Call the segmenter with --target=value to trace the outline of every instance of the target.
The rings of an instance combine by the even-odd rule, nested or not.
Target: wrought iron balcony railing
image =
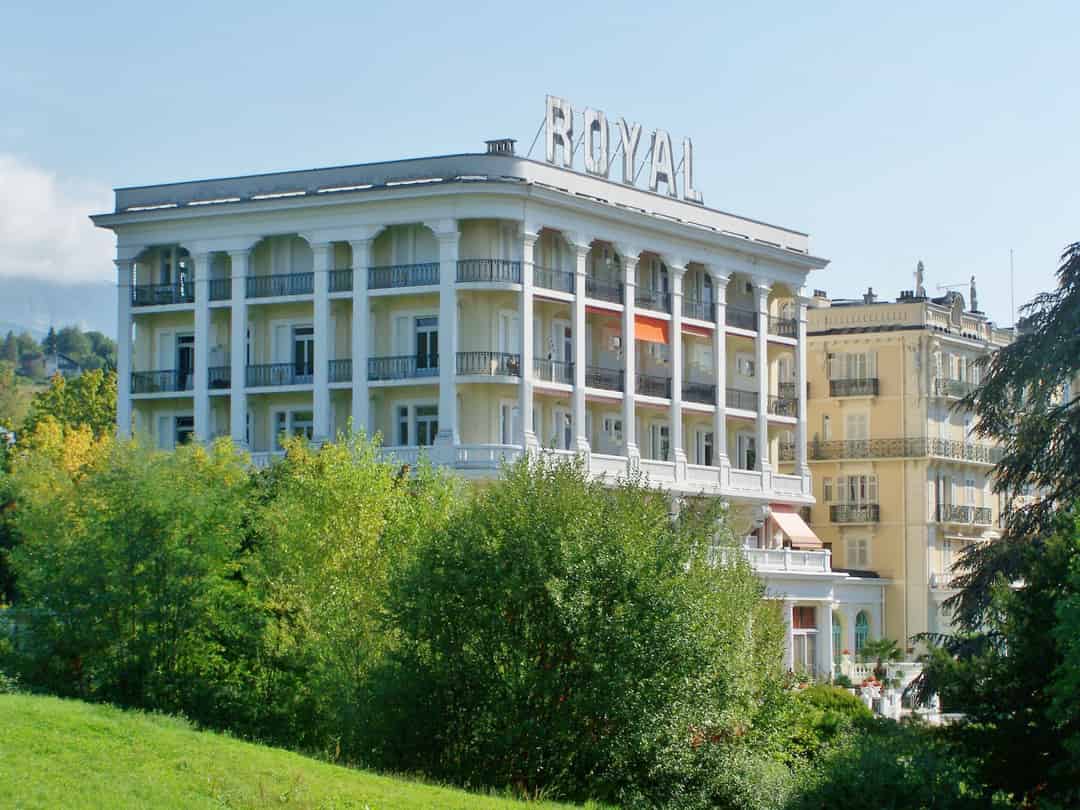
[[[538,358],[534,358],[534,374],[539,380],[570,385],[574,385],[574,363]]]
[[[873,523],[880,522],[880,504],[871,504],[864,503],[860,504],[830,504],[830,521],[834,523]]]
[[[229,300],[232,296],[232,278],[214,278],[209,280],[208,287],[209,300],[214,301]]]
[[[535,286],[568,293],[573,293],[575,289],[575,276],[574,272],[542,267],[534,264],[533,271],[533,282]]]
[[[937,457],[983,464],[995,464],[999,462],[1003,452],[1000,448],[988,445],[967,443],[953,440],[918,437],[817,441],[809,442],[808,457],[814,460],[824,460],[870,458]],[[793,445],[781,445],[780,460],[794,460]]]
[[[329,361],[328,379],[330,383],[343,383],[352,381],[352,363],[351,359],[333,359]]]
[[[189,304],[194,302],[195,287],[192,282],[184,280],[179,283],[169,284],[153,284],[137,285],[132,287],[132,303],[133,307],[179,304]]]
[[[947,378],[936,378],[934,381],[934,391],[935,395],[953,398],[960,398],[965,396],[975,390],[977,384],[970,381]]]
[[[952,459],[988,464],[996,464],[1000,462],[1004,453],[1002,448],[990,445],[937,438],[927,439],[928,445],[928,455]]]
[[[457,262],[457,282],[488,282],[521,283],[521,262],[516,260],[494,259],[462,259]]]
[[[349,268],[329,270],[328,287],[330,293],[352,291],[353,287],[353,270]]]
[[[757,411],[758,407],[758,392],[732,388],[726,388],[726,407],[733,408],[749,411]]]
[[[379,266],[370,267],[368,271],[368,286],[371,290],[420,286],[437,286],[440,282],[440,266],[438,262]]]
[[[715,322],[715,311],[712,303],[698,300],[684,296],[683,299],[683,316],[709,322]]]
[[[520,355],[502,352],[482,351],[470,351],[466,352],[457,352],[457,375],[482,376],[520,376]]]
[[[304,295],[313,294],[314,273],[310,272],[268,275],[252,275],[247,277],[246,284],[246,293],[248,298],[257,298]]]
[[[671,309],[671,298],[670,293],[638,287],[635,292],[635,303],[637,307],[662,312],[670,313]]]
[[[846,378],[844,379],[833,379],[829,380],[830,396],[836,397],[853,396],[877,396],[879,392],[879,378]]]
[[[173,370],[155,370],[157,371],[131,372],[131,393],[139,394],[189,391],[193,389],[193,375],[189,372],[180,372]]]
[[[777,416],[794,417],[798,417],[798,399],[776,396],[769,396],[768,401],[768,413]]]
[[[618,391],[622,391],[624,387],[624,370],[589,365],[586,369],[586,387]]]
[[[726,325],[750,331],[757,331],[758,313],[751,310],[746,310],[735,307],[727,306],[725,312]]]
[[[248,387],[269,387],[276,386],[309,385],[313,383],[313,370],[310,364],[290,362],[286,363],[256,364],[246,366],[246,383]]]
[[[791,338],[793,339],[797,337],[797,321],[793,318],[783,318],[775,316],[769,316],[769,333],[774,335]]]
[[[935,512],[935,518],[937,522],[964,524],[984,525],[988,526],[992,524],[992,507],[978,507],[965,505],[943,504],[937,504]]]
[[[619,304],[623,303],[623,285],[614,281],[599,279],[592,276],[586,276],[586,295],[587,297]]]
[[[437,378],[439,374],[439,356],[435,354],[373,357],[368,359],[368,381],[383,381],[429,377]]]
[[[225,366],[213,366],[208,369],[208,387],[212,390],[219,390],[231,388],[231,366]]]
[[[642,374],[638,374],[635,379],[635,393],[640,395],[664,398],[671,398],[671,378],[659,376]]]
[[[798,384],[795,382],[779,382],[777,386],[779,398],[798,400]]]
[[[716,400],[716,384],[699,381],[685,381],[683,384],[683,399],[689,401],[705,404],[715,404]]]

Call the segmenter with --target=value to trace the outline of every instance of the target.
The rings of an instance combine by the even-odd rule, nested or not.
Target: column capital
[[[440,242],[452,239],[456,240],[460,238],[460,231],[457,219],[446,219],[432,220],[423,222],[424,226],[430,229]]]
[[[660,257],[667,266],[669,271],[674,275],[682,276],[687,271],[687,267],[690,262],[690,260],[683,256],[669,254],[665,254]]]
[[[751,276],[751,280],[756,290],[759,295],[763,293],[768,294],[772,288],[772,282],[764,277],[754,275],[756,276]]]
[[[714,285],[714,289],[721,289],[726,287],[731,278],[732,272],[715,266],[706,264],[705,269],[712,280]]]
[[[117,258],[112,261],[118,270],[128,270],[132,268],[136,260],[133,258]]]
[[[575,253],[578,258],[587,257],[592,249],[592,240],[587,237],[582,237],[576,238],[572,241],[567,235],[567,242],[569,246]]]
[[[254,250],[253,246],[248,248],[240,249],[235,249],[227,251],[230,258],[235,260],[240,259],[248,259]]]
[[[540,237],[540,229],[536,228],[522,227],[519,231],[519,236],[524,242],[534,246]]]
[[[624,262],[632,262],[636,265],[640,261],[640,256],[643,251],[640,246],[632,243],[622,242],[612,243],[616,251]]]

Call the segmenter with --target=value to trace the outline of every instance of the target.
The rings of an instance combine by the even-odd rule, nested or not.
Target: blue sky
[[[1073,38],[1080,22],[1080,4],[907,3],[880,10],[866,3],[793,4],[573,4],[333,3],[275,4],[247,2],[170,4],[101,2],[5,6],[0,47],[0,277],[27,273],[53,279],[111,278],[109,238],[93,232],[81,215],[109,205],[112,186],[475,150],[485,138],[512,136],[526,151],[544,112],[547,92],[642,123],[694,139],[696,183],[707,205],[807,231],[814,252],[833,261],[810,282],[836,296],[857,296],[869,285],[888,297],[911,285],[916,260],[926,261],[928,290],[978,277],[980,304],[998,323],[1010,323],[1009,249],[1016,250],[1016,304],[1051,286],[1061,248],[1080,237],[1080,93]]]

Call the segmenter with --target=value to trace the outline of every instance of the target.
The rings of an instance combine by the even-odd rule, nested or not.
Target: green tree
[[[21,385],[19,379],[15,373],[15,367],[5,361],[0,361],[0,426],[13,430],[22,424],[28,412],[32,394],[29,386]]]
[[[93,344],[87,335],[82,332],[77,326],[67,326],[60,329],[55,335],[56,351],[78,360],[84,358],[92,353]]]
[[[45,353],[51,355],[56,353],[59,349],[58,338],[57,333],[54,327],[50,326],[49,330],[43,342],[42,346]]]
[[[61,374],[54,375],[47,389],[34,396],[23,427],[26,433],[32,433],[42,419],[50,417],[65,426],[87,425],[98,436],[111,432],[116,428],[116,373],[92,370],[67,380]]]
[[[17,366],[19,359],[19,352],[18,343],[12,331],[9,331],[0,347],[0,360],[8,363],[13,366]]]
[[[443,532],[430,534],[410,561],[394,570],[388,605],[388,626],[402,637],[382,675],[383,725],[371,728],[379,764],[473,785],[512,786],[523,795],[549,793],[570,798],[620,802],[626,806],[776,806],[786,791],[787,768],[763,753],[771,745],[772,711],[785,697],[779,688],[782,626],[776,607],[762,601],[762,587],[733,547],[718,561],[716,543],[733,543],[716,504],[689,502],[672,521],[669,496],[632,481],[614,488],[588,478],[579,464],[524,460],[506,469],[500,480],[483,489]]]

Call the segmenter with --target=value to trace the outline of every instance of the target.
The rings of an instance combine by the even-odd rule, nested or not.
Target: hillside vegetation
[[[119,808],[259,808],[273,806],[327,810],[384,810],[467,810],[555,809],[568,806],[545,803],[529,804],[392,778],[332,765],[285,751],[244,742],[214,733],[197,731],[180,719],[55,698],[0,694],[0,808],[78,808],[112,810]]]

